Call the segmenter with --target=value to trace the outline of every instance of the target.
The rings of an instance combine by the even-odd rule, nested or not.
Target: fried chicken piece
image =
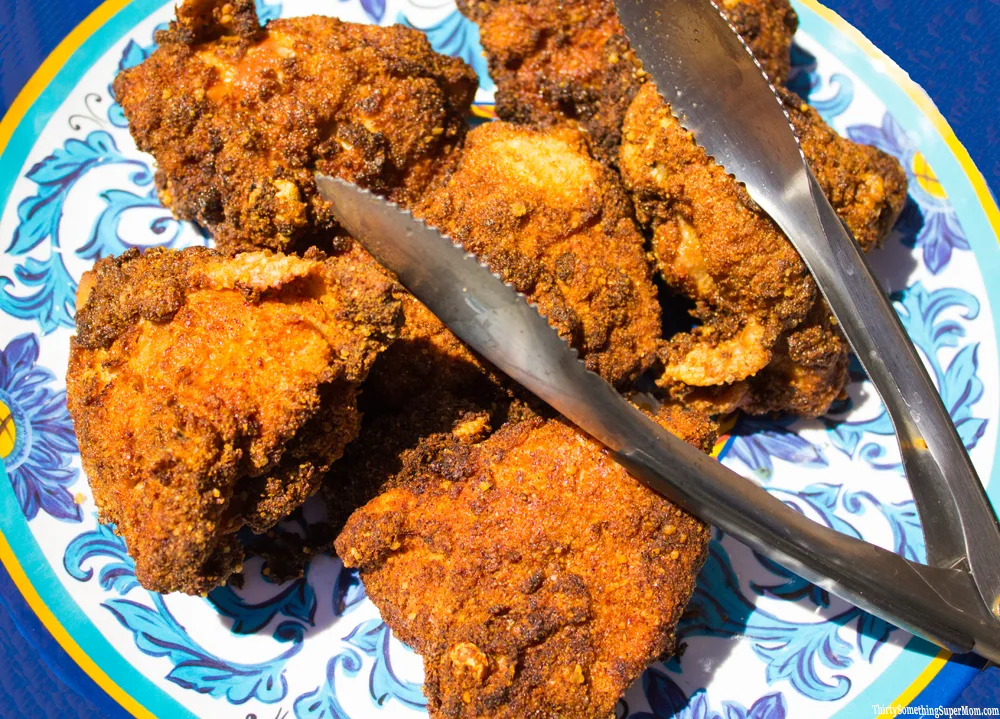
[[[353,24],[318,16],[276,20],[258,29],[252,0],[221,3],[191,0],[178,10],[178,19],[155,37],[160,47],[142,64],[121,72],[112,86],[139,149],[152,153],[158,163],[157,182],[161,201],[179,217],[195,220],[212,231],[220,248],[230,250],[260,247],[289,252],[328,239],[339,230],[330,207],[316,192],[313,174],[317,170],[353,181],[404,204],[411,204],[447,165],[466,132],[465,117],[478,84],[474,71],[460,60],[434,53],[422,32],[400,26],[386,27]]]
[[[304,259],[257,252],[231,257],[201,247],[175,251],[156,248],[98,261],[83,288],[67,373],[67,402],[102,523],[114,523],[135,562],[137,580],[150,591],[202,593],[221,583],[241,565],[243,554],[234,533],[245,525],[260,533],[275,524],[317,490],[324,473],[359,431],[356,394],[373,361],[399,329],[399,304],[391,296],[391,285],[366,255],[354,249],[326,258],[313,250]]]
[[[407,402],[398,407],[388,408],[369,394],[367,382],[358,402],[362,417],[360,434],[345,447],[344,455],[330,467],[314,500],[313,514],[322,512],[324,518],[300,524],[301,533],[276,531],[253,537],[247,552],[262,558],[269,578],[278,581],[289,581],[302,575],[310,559],[317,554],[335,551],[334,542],[352,513],[376,497],[403,467],[403,456],[414,449],[424,438],[440,434],[450,434],[456,441],[467,443],[482,441],[509,418],[521,416],[527,409],[498,392],[459,397],[448,393],[426,397],[425,401]]]
[[[654,255],[668,286],[696,301],[695,315],[704,325],[674,337],[663,351],[664,382],[698,386],[730,384],[753,375],[771,360],[771,349],[781,333],[800,324],[816,299],[816,287],[803,261],[772,220],[752,201],[745,189],[712,160],[670,112],[652,85],[641,88],[626,117],[620,163],[623,180],[635,200],[638,220],[652,230]]]
[[[501,374],[466,345],[442,322],[411,294],[397,284],[395,294],[401,303],[405,320],[398,339],[375,361],[365,386],[365,394],[374,400],[373,405],[398,411],[421,396],[433,404],[443,394],[455,394],[482,393],[488,387],[497,387],[507,383]]]
[[[661,331],[659,306],[642,237],[634,224],[630,203],[615,174],[589,156],[584,135],[568,126],[539,131],[495,121],[478,127],[469,134],[462,156],[447,182],[433,190],[415,212],[449,234],[505,280],[528,297],[580,354],[588,367],[612,383],[621,385],[635,379],[652,361]]]
[[[535,417],[507,424],[484,442],[468,444],[450,435],[434,435],[403,456],[403,468],[386,491],[352,516],[335,544],[346,565],[359,567],[367,592],[396,636],[423,655],[428,709],[432,717],[560,717],[564,719],[609,717],[619,697],[652,660],[675,651],[674,628],[693,590],[696,576],[707,554],[710,528],[637,482],[595,442],[562,420]],[[715,434],[710,421],[689,410],[669,406],[660,421],[707,451]]]
[[[458,0],[459,9],[480,24],[480,38],[488,60],[490,76],[496,84],[495,107],[497,115],[504,120],[543,127],[570,121],[578,122],[591,136],[594,152],[602,162],[613,164],[616,159],[622,118],[642,79],[641,68],[625,37],[611,0],[531,0],[527,2]]]
[[[598,159],[612,166],[617,164],[622,122],[630,102],[646,77],[629,45],[611,0],[458,0],[459,10],[480,24],[480,37],[489,62],[490,74],[496,84],[496,113],[503,119],[524,124],[544,126],[575,120],[588,132]],[[776,83],[783,83],[789,72],[791,39],[798,21],[787,0],[730,0],[721,6]]]
[[[818,299],[804,322],[781,337],[774,349],[772,362],[747,383],[747,395],[739,405],[741,409],[752,414],[767,414],[777,412],[786,412],[805,417],[816,417],[826,413],[832,403],[843,390],[848,380],[849,347],[825,301]]]
[[[489,437],[495,429],[510,419],[524,416],[528,412],[527,405],[512,398],[496,388],[483,388],[481,392],[462,395],[449,393],[428,397],[428,401],[408,403],[397,409],[387,409],[367,394],[367,387],[362,399],[363,420],[360,435],[346,448],[344,457],[332,466],[323,483],[321,495],[327,508],[327,521],[333,528],[333,538],[340,533],[351,514],[376,497],[404,467],[404,457],[428,437],[448,435],[451,440],[465,444],[480,442]]]
[[[693,314],[703,325],[674,336],[660,353],[665,368],[661,383],[703,408],[717,400],[720,412],[740,405],[752,412],[787,410],[810,415],[822,413],[841,390],[846,377],[846,346],[798,253],[780,230],[733,179],[683,130],[651,85],[639,91],[626,118],[620,164],[623,180],[635,199],[638,220],[653,231],[653,249],[667,285],[697,302]],[[907,180],[897,161],[875,148],[858,145],[837,135],[797,96],[785,90],[781,95],[801,141],[804,153],[835,209],[866,250],[877,244],[893,225],[905,202]],[[693,390],[736,384],[748,380],[749,386],[732,390]],[[766,394],[781,385],[780,398]]]
[[[804,154],[825,195],[865,252],[877,247],[891,230],[905,205],[907,194],[907,177],[898,160],[875,147],[859,144],[841,136],[822,120],[818,112],[793,92],[779,89],[779,95],[793,124]]]

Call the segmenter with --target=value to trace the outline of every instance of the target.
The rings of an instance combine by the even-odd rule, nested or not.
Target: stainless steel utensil
[[[336,219],[462,340],[610,449],[628,470],[644,483],[768,557],[845,600],[955,652],[976,651],[993,660],[1000,660],[1000,623],[981,599],[976,576],[962,566],[924,566],[809,520],[746,479],[673,436],[628,403],[605,381],[585,368],[573,351],[527,301],[451,240],[393,204],[341,180],[317,174],[319,193],[333,204]],[[954,525],[955,542],[969,529]]]
[[[985,606],[995,618],[1000,611],[1000,530],[981,483],[947,411],[920,358],[859,247],[833,209],[807,165],[784,109],[756,60],[726,18],[710,0],[617,0],[619,15],[633,49],[678,120],[721,166],[734,175],[784,232],[805,261],[859,359],[882,398],[895,429],[905,471],[920,515],[930,565],[970,570]]]
[[[976,472],[930,377],[860,249],[830,205],[808,167],[780,101],[743,41],[711,0],[617,0],[619,16],[634,50],[674,114],[716,161],[745,185],[750,195],[780,227],[804,259],[860,361],[882,397],[896,432],[904,466],[920,515],[930,564],[971,569],[984,602],[995,615],[1000,594],[1000,530]]]

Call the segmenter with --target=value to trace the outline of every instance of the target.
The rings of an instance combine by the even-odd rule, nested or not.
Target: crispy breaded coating
[[[784,85],[788,78],[791,62],[790,51],[794,35],[798,26],[798,17],[788,0],[722,0],[717,4],[752,52],[773,85],[779,87]]]
[[[333,538],[340,533],[351,514],[376,497],[404,467],[404,457],[428,437],[447,434],[455,441],[466,444],[481,442],[512,417],[519,417],[529,412],[524,404],[512,400],[494,387],[457,396],[448,392],[426,397],[425,401],[408,403],[398,408],[387,408],[367,394],[367,384],[361,402],[363,417],[360,435],[347,446],[343,457],[331,467],[324,481],[320,494],[327,508],[328,523],[334,528]]]
[[[527,2],[458,0],[459,9],[480,24],[480,38],[488,60],[490,76],[496,84],[495,109],[501,120],[544,127],[573,120],[590,134],[595,153],[602,162],[613,164],[616,160],[622,118],[643,77],[640,66],[629,46],[610,0],[531,0]]]
[[[661,331],[659,306],[642,238],[633,221],[630,203],[615,174],[591,157],[581,132],[567,127],[538,131],[501,122],[485,124],[470,132],[458,165],[444,184],[434,189],[415,212],[450,235],[538,306],[539,310],[578,351],[589,368],[618,386],[636,378],[652,361]]]
[[[491,387],[486,393],[458,396],[448,393],[425,396],[421,401],[404,402],[399,406],[387,407],[371,395],[367,380],[358,402],[362,417],[360,433],[346,447],[343,456],[330,467],[314,500],[313,516],[322,511],[323,518],[304,524],[302,533],[275,531],[254,537],[248,552],[263,558],[269,579],[285,581],[301,576],[310,559],[317,554],[334,551],[334,542],[352,513],[376,497],[403,467],[403,457],[419,445],[426,436],[445,434],[460,442],[471,443],[485,440],[494,429],[511,418],[522,416],[527,411],[522,403],[512,401]]]
[[[670,112],[652,85],[641,88],[626,117],[620,163],[623,181],[632,194],[640,222],[652,229],[654,255],[668,286],[696,301],[695,316],[704,323],[699,329],[675,336],[663,352],[665,382],[699,386],[730,384],[753,375],[771,360],[771,349],[782,331],[794,328],[806,316],[816,297],[816,286],[801,258],[773,221],[752,201],[745,189],[712,160]]]
[[[507,382],[492,366],[469,348],[443,323],[410,293],[397,284],[395,295],[400,300],[405,320],[398,338],[376,361],[365,384],[365,392],[375,406],[391,409],[399,409],[421,397],[427,397],[429,402],[436,402],[442,394],[462,394],[482,392],[487,387],[494,387]]]
[[[784,334],[774,348],[772,361],[748,383],[748,393],[739,407],[752,414],[767,414],[775,412],[786,412],[805,417],[816,417],[826,413],[832,403],[844,389],[848,380],[849,346],[839,329],[825,301],[818,299],[806,319],[796,328]]]
[[[610,165],[617,165],[622,122],[630,101],[647,77],[627,42],[612,0],[458,0],[459,10],[480,24],[480,37],[489,62],[490,74],[496,84],[496,111],[500,118],[514,122],[542,126],[574,121],[588,132],[598,159]],[[797,19],[787,0],[730,0],[721,6],[776,83],[784,82],[790,65],[789,50]]]
[[[257,532],[267,530],[317,490],[324,473],[358,432],[357,392],[374,359],[397,332],[400,314],[389,283],[366,255],[354,250],[326,258],[313,251],[305,259],[259,252],[230,257],[201,247],[175,251],[156,248],[99,261],[84,286],[67,376],[67,404],[74,423],[83,462],[103,522],[115,524],[136,564],[136,578],[150,591],[202,593],[225,581],[244,559],[234,532],[247,525]]]
[[[716,401],[720,413],[741,406],[751,412],[789,411],[810,416],[822,414],[844,386],[848,350],[798,253],[780,230],[737,183],[698,146],[650,85],[639,91],[626,117],[620,164],[623,180],[635,200],[638,219],[653,232],[653,247],[662,276],[673,290],[696,301],[694,316],[703,323],[690,332],[674,335],[659,353],[665,369],[660,383],[700,408]],[[858,145],[836,134],[799,97],[785,90],[782,95],[810,165],[837,212],[866,250],[876,245],[889,230],[905,204],[907,178],[896,160],[875,148]],[[694,390],[745,382],[748,386],[731,390]]]
[[[274,20],[263,29],[248,30],[252,1],[229,4],[188,0],[168,30],[157,33],[158,48],[144,63],[121,72],[112,86],[139,149],[152,153],[158,164],[157,181],[161,201],[180,218],[195,220],[212,231],[220,248],[229,250],[259,247],[288,251],[329,239],[339,230],[329,206],[316,192],[313,174],[317,170],[353,181],[404,204],[411,204],[448,163],[466,130],[465,116],[478,84],[474,71],[460,60],[435,54],[423,33],[402,26],[384,27],[346,23],[333,18],[316,16]]]
[[[793,92],[782,89],[779,94],[793,124],[804,154],[823,191],[840,217],[866,252],[876,247],[887,235],[898,218],[906,202],[907,190],[907,177],[898,160],[875,147],[859,144],[839,135],[823,121],[818,112]]]
[[[804,417],[817,417],[827,413],[832,402],[842,394],[848,381],[849,347],[825,301],[818,298],[806,319],[797,327],[783,334],[773,348],[771,362],[753,377],[736,383],[702,387],[670,386],[672,396],[682,399],[684,405],[711,415],[723,415],[741,409],[751,414],[768,414],[785,412]]]
[[[224,36],[252,39],[261,30],[256,11],[256,6],[254,0],[227,0],[223,3],[216,0],[186,0],[175,10],[175,19],[168,24],[168,32],[160,37],[168,37],[175,41],[190,45],[212,41]]]
[[[449,434],[431,436],[403,457],[403,468],[386,491],[352,516],[335,544],[346,565],[359,567],[367,591],[394,633],[423,656],[428,707],[431,717],[559,717],[566,719],[609,717],[619,697],[652,660],[674,651],[674,628],[693,590],[696,575],[707,554],[710,528],[637,482],[595,442],[562,420],[535,417],[507,424],[484,442],[468,444]],[[661,420],[672,431],[691,432],[691,440],[708,450],[714,432],[710,422],[690,410],[665,409]]]

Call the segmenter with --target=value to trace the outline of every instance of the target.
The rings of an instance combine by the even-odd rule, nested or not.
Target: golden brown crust
[[[621,135],[632,108],[645,107],[632,124],[637,131],[650,129],[654,90],[641,90],[647,78],[627,43],[611,3],[604,0],[478,0],[464,0],[459,8],[481,25],[481,36],[497,86],[497,113],[504,119],[545,126],[574,121],[587,131],[595,154],[606,164],[620,167],[644,222],[653,226],[654,244],[669,286],[698,302],[695,315],[703,326],[675,337],[660,351],[666,387],[702,406],[786,409],[813,414],[841,390],[844,357],[823,367],[800,365],[788,355],[789,337],[817,301],[814,284],[794,249],[738,185],[710,161],[673,120],[665,132],[650,131],[656,150],[632,147],[632,167],[626,167],[630,142]],[[864,248],[871,248],[889,231],[905,200],[905,176],[894,159],[876,149],[860,146],[840,137],[794,94],[786,91],[782,95],[821,187]],[[720,5],[775,84],[781,86],[788,77],[790,44],[798,21],[787,0],[728,0]],[[762,394],[765,385],[775,388],[792,375],[796,376],[781,392],[784,401],[766,402]],[[751,392],[750,379],[772,362],[777,363]],[[835,330],[823,330],[826,344],[834,342]]]
[[[660,382],[675,396],[703,409],[715,406],[720,413],[740,407],[754,413],[785,411],[811,416],[824,413],[846,382],[847,347],[816,292],[814,282],[790,242],[735,181],[702,150],[674,118],[651,86],[641,89],[626,115],[620,165],[625,186],[632,192],[639,220],[653,231],[653,248],[663,277],[673,290],[697,302],[693,314],[703,324],[672,337],[659,352],[664,369]],[[866,250],[876,245],[892,226],[906,201],[906,178],[897,161],[875,148],[858,145],[837,135],[808,105],[790,91],[781,93],[812,169],[837,212]]]
[[[717,4],[750,49],[774,86],[783,86],[788,78],[791,63],[790,52],[793,38],[798,26],[798,18],[788,0],[723,0]]]
[[[767,414],[775,412],[786,412],[805,417],[816,417],[826,413],[834,399],[842,392],[848,380],[849,347],[824,300],[818,299],[805,322],[783,336],[775,347],[774,357],[767,367],[748,382],[748,392],[740,407],[751,414]]]
[[[125,539],[140,582],[151,591],[201,593],[224,581],[239,566],[243,555],[233,533],[245,525],[259,531],[267,529],[316,491],[324,472],[358,431],[355,395],[374,358],[396,333],[400,317],[389,282],[356,250],[323,259],[313,252],[305,259],[258,252],[232,258],[200,247],[176,252],[157,248],[102,260],[95,265],[88,297],[78,314],[79,334],[72,338],[67,383],[67,402],[102,523],[113,522]]]
[[[525,293],[578,350],[590,367],[616,384],[634,378],[651,363],[660,331],[659,309],[642,239],[631,218],[631,206],[615,175],[592,159],[580,134],[566,127],[537,131],[497,121],[471,131],[454,170],[415,209],[416,214],[452,235],[506,280]],[[481,391],[486,384],[509,384],[486,362],[469,349],[415,298],[398,288],[406,319],[400,338],[375,363],[365,391],[391,408],[418,396]]]
[[[459,8],[480,23],[480,37],[489,62],[490,75],[496,84],[496,113],[504,120],[543,127],[570,121],[579,123],[590,135],[595,154],[605,163],[615,164],[622,118],[642,79],[640,66],[629,46],[610,0],[533,0],[527,2],[459,0]]]
[[[367,385],[361,403],[364,415],[360,435],[347,446],[343,457],[333,465],[324,480],[321,496],[327,508],[328,522],[332,528],[334,537],[339,534],[350,515],[378,495],[403,468],[405,456],[428,438],[439,437],[464,444],[479,442],[485,439],[512,414],[511,401],[497,392],[458,396],[448,393],[438,394],[421,402],[411,402],[398,409],[387,409],[367,396]]]
[[[424,396],[435,403],[442,394],[475,394],[506,383],[506,379],[458,338],[432,313],[412,295],[397,284],[394,295],[400,300],[405,320],[399,337],[376,361],[365,384],[365,392],[372,405],[391,410],[398,410]]]
[[[176,9],[175,19],[169,23],[168,28],[157,32],[155,38],[158,45],[174,43],[194,44],[213,41],[222,36],[230,36],[251,41],[258,33],[260,28],[254,0],[187,0]]]
[[[587,366],[618,386],[636,378],[651,363],[661,330],[659,307],[643,240],[632,219],[631,206],[617,176],[591,157],[581,132],[565,127],[538,131],[501,122],[484,124],[470,133],[459,162],[447,181],[429,194],[415,212],[449,234],[538,307],[540,311],[579,352]]]
[[[496,111],[500,118],[518,123],[544,126],[577,121],[591,138],[595,154],[604,163],[617,166],[622,123],[629,104],[646,77],[628,43],[611,0],[459,0],[459,10],[480,24],[480,37],[489,62],[490,75],[496,83]],[[784,82],[789,70],[789,50],[797,19],[787,0],[730,0],[721,6],[776,83]]]
[[[304,536],[293,533],[269,532],[253,540],[252,553],[263,558],[269,577],[283,582],[301,576],[311,557],[318,553],[335,551],[334,541],[351,515],[386,489],[403,467],[403,458],[423,443],[435,441],[473,443],[486,439],[494,429],[507,422],[534,415],[527,402],[512,398],[492,384],[483,385],[478,392],[467,392],[458,397],[446,390],[426,394],[418,400],[387,405],[371,395],[369,379],[364,385],[358,404],[363,417],[359,435],[347,445],[343,456],[334,463],[325,477],[317,498],[325,510],[325,520],[308,524]],[[714,426],[700,427],[694,418],[685,423],[692,433],[711,431]]]
[[[803,151],[824,193],[864,250],[868,251],[877,246],[889,232],[901,213],[907,197],[907,180],[904,170],[896,159],[877,148],[856,143],[839,135],[823,121],[817,112],[793,92],[784,90],[779,93],[793,123]]]
[[[620,164],[624,183],[634,197],[638,219],[653,231],[653,250],[667,285],[696,301],[695,316],[704,323],[697,331],[675,335],[661,353],[665,365],[664,382],[700,386],[730,384],[753,375],[771,360],[771,349],[781,332],[794,328],[806,316],[816,296],[816,287],[803,261],[774,222],[761,211],[742,187],[695,142],[693,136],[681,126],[651,85],[641,88],[626,116]]]
[[[157,36],[161,46],[144,62],[119,74],[113,86],[138,147],[155,155],[160,199],[180,217],[195,220],[212,230],[221,249],[262,247],[286,251],[329,239],[339,231],[329,205],[316,194],[313,172],[317,170],[349,179],[404,204],[413,202],[448,164],[466,129],[465,116],[477,86],[476,74],[460,60],[435,54],[423,34],[401,26],[381,27],[345,23],[333,18],[316,16],[275,20],[255,33],[246,32],[245,19],[224,25],[215,6],[189,2],[182,7],[170,30]]]
[[[566,719],[608,717],[621,694],[652,660],[674,650],[673,630],[694,588],[694,579],[707,554],[709,528],[635,481],[595,442],[561,420],[534,417],[508,424],[484,442],[468,444],[447,435],[434,435],[403,456],[403,468],[386,491],[353,515],[336,546],[346,565],[359,567],[367,590],[395,634],[424,656],[425,686],[431,717],[562,717]],[[711,425],[690,410],[671,408],[662,417],[669,430],[690,431],[696,444],[708,446]]]

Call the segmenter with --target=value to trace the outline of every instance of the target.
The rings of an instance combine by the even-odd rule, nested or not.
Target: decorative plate
[[[316,557],[304,578],[282,585],[270,583],[250,561],[244,589],[220,588],[206,598],[148,593],[137,584],[123,542],[98,524],[65,405],[64,378],[77,280],[96,259],[135,246],[181,246],[209,241],[192,225],[176,221],[156,201],[150,157],[137,151],[108,88],[117,71],[142,61],[153,49],[153,31],[172,16],[172,2],[108,0],[65,41],[30,82],[0,127],[0,475],[0,557],[26,600],[66,653],[126,711],[136,716],[331,719],[424,715],[420,658],[393,638],[355,576],[330,557]],[[979,173],[929,100],[894,64],[845,23],[812,0],[800,0],[794,83],[840,133],[896,155],[910,176],[910,200],[894,235],[871,259],[933,375],[995,504],[1000,500],[1000,464],[996,460],[1000,406],[997,329],[1000,285],[983,280],[1000,272],[1000,214]],[[618,717],[724,719],[868,716],[927,697],[938,686],[937,703],[971,666],[831,596],[720,535],[714,542],[681,634],[687,648],[681,659],[652,666],[618,706]],[[890,422],[862,374],[854,372],[848,399],[819,421],[740,419],[719,450],[720,459],[817,521],[919,560],[925,552],[918,518],[899,464]],[[369,23],[405,22],[425,31],[436,50],[465,58],[481,75],[477,113],[489,116],[492,92],[475,27],[444,0],[257,0],[262,19],[318,13]]]

